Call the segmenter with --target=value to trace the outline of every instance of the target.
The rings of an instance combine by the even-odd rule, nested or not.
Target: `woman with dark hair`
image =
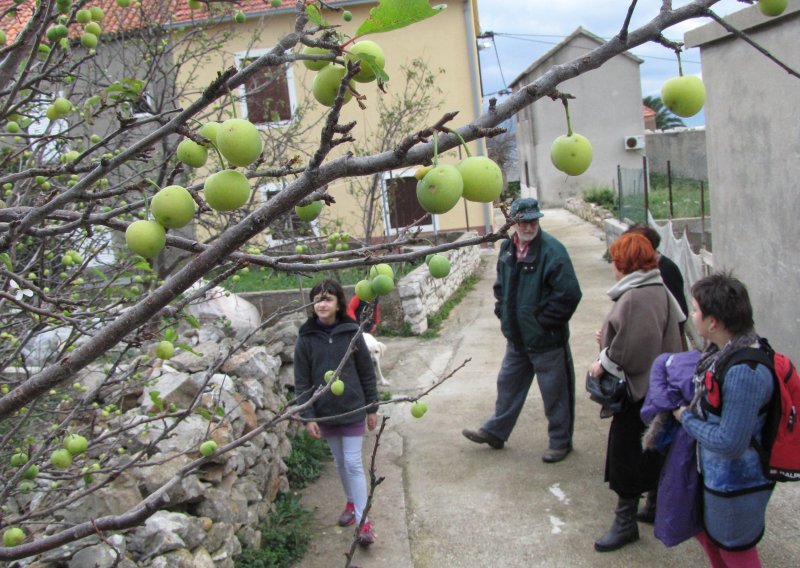
[[[649,241],[640,234],[624,234],[609,247],[616,283],[607,293],[615,303],[597,335],[601,350],[599,358],[588,371],[597,378],[608,372],[627,381],[629,401],[622,411],[614,413],[609,432],[605,472],[605,479],[618,497],[614,520],[609,530],[595,542],[595,550],[602,552],[614,550],[639,539],[636,515],[640,495],[656,488],[662,460],[662,455],[653,450],[643,451],[641,441],[645,426],[640,417],[640,411],[649,386],[650,367],[657,356],[665,352],[678,352],[683,349],[678,325],[685,318],[673,296],[666,289],[657,266],[656,252]],[[600,417],[608,417],[612,413],[603,407]]]
[[[348,349],[360,326],[346,315],[347,305],[343,289],[337,281],[325,280],[312,288],[310,295],[313,302],[313,313],[301,328],[295,349],[294,362],[295,390],[300,405],[307,402],[317,390],[331,380],[325,373],[336,370],[344,359],[345,361],[337,378],[344,382],[344,391],[337,396],[330,390],[315,400],[312,405],[300,413],[306,421],[306,431],[315,439],[325,438],[331,449],[337,471],[347,499],[346,506],[338,521],[341,527],[361,522],[367,499],[367,489],[362,460],[362,444],[366,428],[373,431],[377,424],[377,395],[376,376],[370,355],[363,338],[359,336],[352,352],[348,354]],[[373,543],[375,539],[370,521],[365,521],[359,536],[359,543],[366,546]]]
[[[761,566],[756,546],[765,530],[765,512],[775,484],[765,477],[756,444],[760,444],[766,416],[765,408],[771,399],[774,389],[772,371],[765,365],[750,361],[729,365],[736,351],[749,347],[760,347],[759,338],[754,329],[753,314],[746,286],[728,274],[714,274],[696,282],[692,287],[693,322],[698,332],[708,343],[697,366],[695,377],[695,396],[689,407],[680,407],[673,413],[685,429],[698,442],[698,459],[703,481],[703,517],[705,530],[697,536],[713,567],[736,567],[749,568]]]

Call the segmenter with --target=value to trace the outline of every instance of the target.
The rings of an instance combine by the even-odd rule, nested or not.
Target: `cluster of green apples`
[[[381,263],[371,267],[369,273],[369,278],[360,280],[355,286],[355,293],[361,301],[368,302],[374,301],[379,296],[389,295],[394,289],[394,272],[391,266],[385,263]]]
[[[437,279],[446,277],[450,273],[451,265],[449,260],[446,256],[438,254],[431,254],[426,257],[426,263],[432,277]]]
[[[461,197],[468,201],[488,203],[497,199],[502,191],[503,183],[502,171],[494,161],[484,156],[469,156],[455,165],[443,164],[421,167],[414,175],[419,180],[416,187],[417,200],[423,209],[430,213],[442,214],[452,209]]]
[[[295,247],[295,252],[298,254],[304,254],[310,252],[310,249],[308,245],[303,243],[298,243]]]
[[[74,458],[86,452],[88,448],[88,440],[83,436],[74,433],[66,436],[63,441],[63,447],[52,452],[50,458],[50,462],[55,468],[64,469],[70,467]]]
[[[52,121],[60,118],[64,118],[70,114],[74,109],[72,104],[66,97],[56,97],[53,101],[46,109],[45,114],[48,119]]]
[[[16,453],[12,454],[10,461],[10,465],[17,469],[25,467],[24,471],[22,475],[23,482],[30,482],[38,476],[39,472],[39,468],[35,463],[28,464],[29,458],[27,454],[18,447]],[[31,487],[31,483],[26,483],[20,488],[23,489],[26,487]]]
[[[209,146],[217,149],[230,166],[241,167],[249,166],[259,158],[263,149],[263,142],[259,131],[249,120],[233,118],[220,123],[208,121],[197,133],[209,141],[205,144],[199,144],[187,138],[178,145],[176,156],[183,163],[194,168],[202,167],[207,163]],[[126,243],[132,251],[146,258],[152,258],[158,255],[166,244],[166,229],[177,229],[185,226],[192,220],[196,212],[196,203],[190,192],[181,186],[172,185],[159,190],[151,200],[150,207],[154,220],[141,220],[131,223],[126,230]],[[203,196],[209,207],[220,212],[229,212],[242,206],[250,200],[251,190],[249,181],[243,173],[235,169],[223,169],[206,178],[203,188]]]
[[[16,112],[7,115],[7,121],[5,129],[7,133],[16,135],[21,133],[29,127],[33,122],[32,118]],[[23,152],[23,158],[28,158],[33,154],[29,149]],[[10,189],[14,184],[4,184],[4,189]],[[23,138],[15,136],[15,142],[21,142]]]
[[[385,55],[381,47],[375,42],[368,40],[362,40],[354,43],[346,52],[344,56],[345,62],[352,65],[360,61],[360,70],[352,79],[344,94],[344,105],[352,99],[355,83],[368,83],[376,80],[385,67]],[[346,67],[326,60],[303,60],[304,65],[310,70],[318,72],[312,84],[312,93],[315,99],[321,104],[329,107],[333,105],[346,72]],[[305,55],[334,55],[331,51],[325,48],[308,46],[303,48],[301,53]]]
[[[99,23],[104,17],[104,13],[102,9],[98,7],[90,7],[85,9],[81,9],[76,12],[75,17],[76,22],[84,26],[80,41],[82,46],[88,49],[93,49],[97,46],[102,29]]]
[[[328,252],[335,251],[345,251],[350,249],[349,242],[350,236],[348,232],[343,231],[341,232],[334,232],[327,237],[326,249]]]
[[[77,434],[70,434],[63,439],[63,447],[55,450],[51,453],[50,462],[53,467],[60,469],[67,469],[72,463],[74,456],[79,456],[87,451],[89,444],[86,438]],[[11,467],[16,468],[25,468],[22,476],[23,480],[20,484],[20,489],[24,491],[33,487],[33,480],[39,475],[39,469],[38,465],[29,462],[29,457],[25,452],[18,448],[16,452],[11,456],[10,463]]]
[[[341,395],[345,389],[345,385],[341,378],[335,375],[335,370],[327,370],[324,375],[324,379],[326,383],[331,383],[330,387],[331,393],[337,396]]]

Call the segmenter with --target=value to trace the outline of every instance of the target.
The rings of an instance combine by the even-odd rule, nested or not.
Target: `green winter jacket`
[[[301,327],[295,348],[294,361],[295,394],[300,404],[309,400],[317,388],[325,384],[324,377],[326,371],[336,369],[346,353],[351,340],[358,330],[358,324],[349,318],[344,318],[329,334],[320,327],[315,317],[311,317]],[[316,400],[312,406],[301,412],[302,417],[309,419],[329,418],[325,424],[346,424],[363,421],[368,412],[377,412],[377,382],[373,364],[363,337],[359,337],[355,345],[355,350],[347,359],[342,369],[340,378],[345,384],[345,391],[338,396],[328,392]],[[347,416],[338,416],[347,412]]]
[[[507,340],[519,350],[540,353],[566,346],[569,338],[568,322],[579,304],[582,295],[578,281],[568,254],[564,246],[556,239],[540,229],[539,235],[531,242],[526,256],[518,262],[516,258],[516,247],[510,238],[502,243],[497,264],[497,279],[494,285],[495,305],[495,314],[500,318],[502,331]]]

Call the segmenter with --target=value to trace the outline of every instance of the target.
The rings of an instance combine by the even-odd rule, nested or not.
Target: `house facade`
[[[352,132],[355,142],[336,147],[329,157],[334,158],[351,151],[371,153],[380,147],[377,133],[397,129],[392,125],[381,125],[381,106],[389,106],[400,97],[407,96],[406,75],[409,70],[426,68],[436,78],[429,87],[437,104],[426,109],[420,118],[420,128],[433,124],[446,112],[459,111],[456,120],[448,126],[456,128],[476,118],[481,110],[479,74],[475,35],[479,25],[475,0],[458,0],[435,16],[406,28],[363,37],[379,44],[386,55],[385,70],[390,78],[383,95],[374,83],[357,84],[358,92],[366,96],[363,109],[354,100],[344,105],[339,123],[357,122]],[[377,179],[344,179],[328,187],[328,193],[334,197],[336,204],[325,208],[314,229],[333,226],[359,237],[366,237],[364,217],[370,209],[376,212],[370,235],[372,239],[390,238],[417,220],[426,233],[471,229],[483,233],[492,230],[492,205],[461,201],[449,212],[439,215],[426,214],[416,201],[416,181],[414,167],[387,173]],[[232,102],[220,101],[219,116],[223,119],[235,110],[237,116],[248,118],[260,128],[267,141],[267,153],[274,151],[276,159],[295,158],[299,166],[305,164],[316,149],[321,127],[329,109],[316,102],[310,91],[316,73],[297,62],[281,70],[272,70],[251,80],[231,96]],[[284,0],[282,7],[275,9],[261,1],[245,0],[238,7],[248,15],[245,23],[234,23],[229,17],[207,28],[208,37],[219,40],[219,49],[204,57],[193,78],[177,77],[178,82],[190,82],[197,94],[222,71],[231,66],[239,68],[274,47],[281,37],[293,31],[295,23],[294,1]],[[353,13],[352,21],[345,22],[339,13],[324,11],[323,16],[351,38],[377,2],[360,0],[330,3]],[[198,17],[184,9],[175,20],[176,33],[191,33],[191,18]],[[260,198],[267,198],[281,189],[280,181],[260,183],[257,189]],[[440,161],[453,164],[466,155],[462,148],[440,155]],[[469,144],[471,155],[486,155],[482,141]],[[376,187],[375,198],[370,203],[364,192]]]
[[[800,81],[744,41],[735,37],[715,22],[685,33],[686,47],[700,47],[703,80],[707,91],[705,110],[708,166],[714,246],[713,261],[715,270],[730,270],[748,286],[754,308],[757,331],[770,339],[775,348],[788,353],[796,362],[800,357],[800,306],[796,299],[800,286],[800,254],[796,245],[800,240],[800,188],[800,137],[797,132],[800,121]],[[781,62],[796,71],[800,68],[800,51],[797,47],[797,38],[800,34],[800,3],[792,1],[781,16],[770,18],[763,16],[755,5],[726,16],[726,21],[746,34]]]
[[[627,52],[610,60],[601,67],[559,84],[559,91],[575,96],[569,102],[569,112],[573,131],[586,136],[593,146],[593,160],[588,170],[580,176],[570,177],[555,168],[550,160],[550,146],[557,137],[567,133],[564,109],[561,102],[543,97],[517,114],[517,140],[522,194],[537,197],[545,207],[561,206],[568,197],[580,196],[585,189],[598,186],[612,187],[616,185],[617,166],[642,169],[644,124],[639,66],[643,60]],[[516,92],[543,74],[553,66],[566,63],[582,56],[603,43],[603,39],[580,27],[531,65],[510,83],[510,87]],[[629,137],[641,142],[630,146],[625,143]]]

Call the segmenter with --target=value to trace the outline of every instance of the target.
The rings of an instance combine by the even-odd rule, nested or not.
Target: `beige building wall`
[[[449,7],[434,17],[408,27],[386,33],[363,36],[381,45],[386,55],[386,71],[391,79],[385,89],[391,93],[403,93],[403,66],[407,66],[416,58],[422,59],[435,74],[441,68],[445,73],[437,76],[436,87],[441,90],[441,107],[430,111],[423,124],[432,124],[446,112],[458,111],[457,119],[449,126],[456,128],[475,119],[480,111],[480,91],[475,38],[476,15],[473,0],[450,2]],[[235,64],[235,55],[249,50],[262,50],[274,47],[279,38],[293,31],[294,15],[268,13],[263,18],[251,17],[243,24],[226,23],[210,30],[211,36],[221,37],[223,30],[235,25],[236,34],[213,56],[200,63],[195,83],[199,91],[214,79],[218,73]],[[310,125],[300,145],[292,150],[305,163],[319,140],[321,126],[329,108],[315,102],[310,90],[316,72],[308,70],[300,61],[292,67],[292,86],[300,106],[309,104],[308,112],[303,119],[303,124]],[[344,108],[339,123],[358,122],[352,133],[356,140],[354,144],[343,144],[334,149],[329,158],[334,158],[369,144],[379,118],[378,98],[383,96],[374,83],[357,84],[358,91],[367,97],[363,111],[353,99]],[[349,180],[345,178],[330,186],[328,191],[337,201],[333,207],[326,207],[319,221],[324,224],[340,219],[343,229],[354,235],[362,235],[361,206],[348,190]],[[482,204],[468,203],[465,209],[463,200],[449,213],[436,216],[435,229],[445,231],[469,227],[482,231],[491,222],[492,210]],[[375,3],[363,3],[347,6],[354,18],[348,23],[335,16],[327,17],[333,23],[342,24],[341,31],[351,37]],[[440,158],[446,163],[455,163],[466,153],[452,150]],[[469,149],[474,156],[486,152],[474,142]],[[381,223],[375,232],[382,236],[384,229]],[[413,175],[415,167],[402,175]]]

